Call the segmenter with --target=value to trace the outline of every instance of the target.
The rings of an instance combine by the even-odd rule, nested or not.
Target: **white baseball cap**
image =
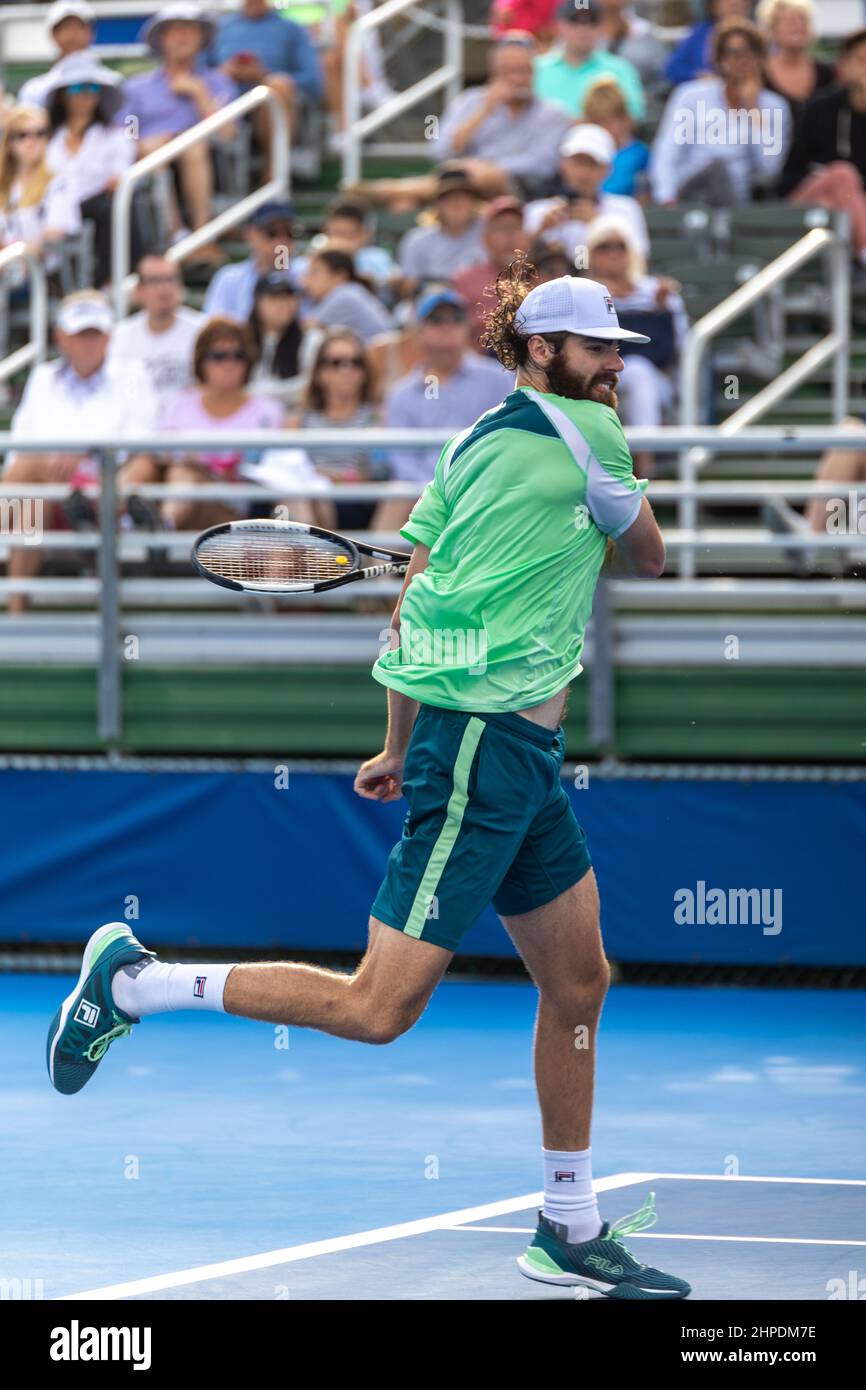
[[[649,343],[650,337],[620,327],[614,302],[604,284],[588,279],[565,275],[536,286],[525,297],[515,314],[515,327],[522,334],[568,332],[584,337],[608,341]]]
[[[74,334],[90,329],[96,329],[108,335],[111,331],[114,323],[112,310],[107,300],[100,294],[94,293],[83,298],[72,297],[61,304],[56,321],[57,326],[63,333]]]
[[[216,26],[213,19],[202,5],[192,0],[172,0],[163,6],[143,25],[138,36],[139,41],[147,43],[153,52],[159,55],[162,32],[165,26],[174,22],[187,22],[199,24],[202,32],[202,46],[207,49],[212,42],[216,31]]]
[[[56,27],[68,17],[74,17],[91,26],[96,23],[96,15],[91,5],[84,0],[55,0],[54,4],[49,9],[45,18],[45,30],[50,37]]]
[[[613,163],[617,151],[615,142],[611,134],[601,126],[588,123],[576,125],[568,130],[559,147],[559,156],[566,157],[581,154],[587,154],[598,163],[606,165]]]

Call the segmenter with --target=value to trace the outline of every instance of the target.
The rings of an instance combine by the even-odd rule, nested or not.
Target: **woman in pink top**
[[[193,371],[199,385],[180,391],[168,400],[160,417],[160,429],[218,434],[254,429],[279,429],[285,425],[284,407],[276,400],[251,394],[246,387],[258,353],[248,327],[229,318],[214,317],[201,329],[194,348]],[[239,466],[248,455],[242,450],[216,448],[184,457],[173,456],[166,469],[166,482],[202,483],[237,479]],[[163,503],[162,512],[164,523],[177,529],[199,529],[238,517],[240,511],[220,502],[199,503],[185,499]],[[299,502],[292,509],[293,520],[310,520],[303,512],[307,504]]]

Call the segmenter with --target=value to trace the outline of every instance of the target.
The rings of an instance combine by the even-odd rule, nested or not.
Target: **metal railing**
[[[277,93],[260,84],[137,162],[121,174],[114,192],[112,211],[112,289],[115,311],[119,318],[125,313],[127,298],[137,278],[129,272],[129,232],[132,213],[132,198],[137,185],[200,141],[208,139],[212,134],[264,105],[269,105],[275,125],[272,143],[274,170],[271,180],[212,219],[204,226],[172,245],[165,254],[169,260],[179,261],[220,236],[230,228],[246,221],[256,208],[273,197],[288,193],[290,166],[290,148],[285,110]]]
[[[698,426],[705,389],[704,370],[711,342],[747,310],[768,296],[774,296],[791,275],[819,256],[827,255],[830,262],[830,299],[833,330],[718,426],[717,439],[730,439],[776,407],[827,362],[833,362],[833,418],[838,425],[847,413],[850,365],[851,254],[846,214],[835,214],[832,228],[814,228],[691,327],[681,352],[680,385],[680,420],[682,427]],[[685,483],[694,482],[713,450],[690,450],[680,456],[680,478]],[[698,504],[693,492],[683,496],[680,505],[680,524],[683,530],[695,530]],[[694,554],[686,548],[680,556],[680,575],[688,578],[694,574]]]
[[[386,0],[382,4],[356,20],[348,30],[343,63],[346,129],[343,137],[342,172],[345,181],[354,182],[360,179],[362,170],[362,145],[366,137],[435,92],[444,89],[446,101],[451,101],[459,94],[463,83],[463,21],[461,0],[443,0],[445,11],[443,18],[444,63],[404,91],[395,94],[376,109],[364,115],[362,108],[362,60],[364,39],[396,16],[404,16],[414,9],[416,0]],[[368,153],[388,156],[414,154],[429,154],[429,145],[413,142],[379,142],[368,146]]]
[[[0,362],[0,381],[7,380],[19,371],[43,360],[46,353],[48,318],[48,297],[46,272],[41,260],[23,241],[17,241],[0,250],[0,299],[7,298],[10,288],[2,284],[3,271],[21,260],[29,266],[29,295],[30,341],[6,357]],[[6,309],[5,303],[0,313]]]
[[[101,486],[84,489],[100,497],[100,578],[98,593],[100,607],[99,736],[114,747],[122,738],[120,592],[119,553],[126,543],[117,539],[118,481],[114,459],[118,451],[167,455],[213,449],[213,434],[164,433],[124,439],[96,438],[87,449],[101,461]],[[627,432],[630,448],[664,451],[703,446],[740,455],[762,448],[808,454],[830,447],[863,450],[866,437],[861,431],[812,427],[783,429],[754,428],[722,439],[711,427],[662,429],[634,429]],[[732,500],[739,489],[751,502],[761,497],[786,495],[798,498],[866,493],[866,484],[710,483],[683,481],[650,486],[658,501],[686,497]],[[604,747],[613,720],[614,676],[618,659],[615,642],[606,635],[596,645],[589,674],[593,685],[593,742]],[[301,486],[288,486],[281,492],[254,484],[229,482],[198,486],[136,485],[132,490],[149,497],[259,497],[263,500],[315,495]],[[427,447],[445,442],[446,431],[396,429],[356,430],[352,442],[357,447]],[[639,581],[604,581],[596,615],[602,627],[609,628],[612,601],[645,588],[676,593],[681,587],[699,604],[703,587],[693,581],[675,580],[654,588]],[[286,431],[227,432],[220,445],[250,451],[287,447]],[[412,498],[419,493],[417,484],[344,484],[333,492],[342,497]],[[785,549],[810,544],[821,550],[851,546],[851,536],[773,537],[771,545]],[[23,495],[53,499],[69,492],[63,485],[4,484],[0,489],[0,502]],[[317,429],[303,432],[304,449],[345,450],[345,432],[339,429]],[[667,537],[672,549],[729,543],[724,534],[693,531]],[[0,451],[11,449],[18,453],[54,452],[57,439],[21,440],[0,433]],[[140,544],[186,544],[190,537],[140,533]],[[19,591],[34,591],[40,580],[17,581]],[[67,546],[85,539],[73,533],[61,542]],[[93,592],[93,581],[74,581]],[[197,580],[181,580],[187,588]],[[21,537],[6,538],[20,545]],[[1,587],[9,593],[9,580]]]

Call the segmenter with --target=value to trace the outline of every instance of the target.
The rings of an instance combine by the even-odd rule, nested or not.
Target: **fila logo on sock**
[[[554,1180],[557,1182],[575,1182],[575,1172],[572,1170],[567,1171],[559,1170],[554,1173]]]
[[[75,1020],[91,1028],[95,1027],[101,1012],[100,1007],[82,998],[74,1016]]]
[[[200,976],[195,978],[194,989],[194,997],[203,998],[205,989],[206,977]]]

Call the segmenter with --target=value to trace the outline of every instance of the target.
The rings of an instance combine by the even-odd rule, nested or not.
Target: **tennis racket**
[[[408,553],[370,546],[324,529],[298,522],[262,519],[236,521],[217,525],[203,532],[194,543],[190,559],[196,571],[212,583],[237,591],[276,594],[323,592],[355,581],[404,575],[412,558]],[[364,566],[362,556],[372,557],[384,563]]]

